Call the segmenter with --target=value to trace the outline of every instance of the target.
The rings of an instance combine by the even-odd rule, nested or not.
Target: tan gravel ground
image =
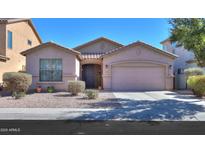
[[[6,96],[2,97],[0,95],[0,108],[95,108],[106,107],[104,108],[116,106],[120,105],[116,103],[115,98],[112,92],[100,92],[99,94],[99,98],[95,100],[93,100],[87,99],[85,94],[79,94],[79,96],[72,96],[67,92],[57,92],[55,93],[38,93],[28,94],[24,97],[20,99],[15,99],[10,96]]]

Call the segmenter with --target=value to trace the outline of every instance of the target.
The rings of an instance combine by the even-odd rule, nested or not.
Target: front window
[[[13,37],[12,39],[13,35],[12,37],[12,32],[10,31],[8,31],[8,48],[11,49],[12,49],[12,45]]]
[[[51,82],[58,81],[62,81],[62,59],[40,59],[40,81],[47,81]]]

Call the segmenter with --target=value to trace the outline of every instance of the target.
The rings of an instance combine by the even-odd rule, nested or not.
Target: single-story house
[[[87,88],[98,88],[100,87],[105,90],[122,91],[160,90],[173,90],[173,62],[177,56],[173,54],[154,47],[145,43],[138,41],[125,46],[119,43],[109,39],[102,37],[71,49],[64,47],[52,42],[45,43],[22,52],[22,55],[26,56],[26,71],[32,74],[33,80],[32,88],[36,88],[36,85],[47,86],[53,86],[57,89],[62,90],[67,90],[67,80],[84,80]]]
[[[51,42],[48,42],[22,52],[23,53],[21,54],[26,56],[26,72],[32,74],[32,88],[36,88],[37,85],[41,85],[42,87],[53,86],[57,89],[62,90],[67,89],[67,84],[68,80],[78,80],[80,76],[80,53],[72,49],[66,48]]]

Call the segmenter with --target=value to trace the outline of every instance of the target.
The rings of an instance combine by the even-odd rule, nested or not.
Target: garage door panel
[[[151,90],[164,90],[165,88],[165,81],[164,83],[165,77],[165,71],[164,67],[160,66],[156,67],[131,67],[114,66],[112,69],[112,90],[123,91],[132,91]]]

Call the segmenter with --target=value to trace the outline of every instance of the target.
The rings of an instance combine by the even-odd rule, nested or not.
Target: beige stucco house
[[[35,88],[37,85],[41,85],[44,89],[48,86],[54,86],[56,89],[61,90],[66,90],[67,86],[68,80],[78,80],[80,77],[80,53],[72,49],[66,48],[62,46],[56,44],[52,42],[48,42],[22,52],[22,55],[26,56],[26,70],[27,72],[32,74],[33,78],[33,83],[31,87],[31,88]]]
[[[72,49],[66,48],[51,42],[45,43],[33,48],[23,51],[22,55],[26,56],[26,72],[33,74],[33,89],[36,85],[49,86],[53,85],[56,89],[63,90],[67,90],[67,80],[85,80],[87,88],[102,88],[106,90],[127,91],[156,90],[169,90],[173,89],[173,63],[176,57],[176,55],[172,53],[164,51],[142,42],[138,41],[125,46],[119,43],[103,37],[101,37]]]
[[[25,57],[20,54],[23,51],[38,45],[42,42],[40,38],[30,19],[20,19],[8,18],[10,19],[4,18],[0,18],[0,84],[2,81],[2,76],[4,72],[15,72],[25,70]]]

